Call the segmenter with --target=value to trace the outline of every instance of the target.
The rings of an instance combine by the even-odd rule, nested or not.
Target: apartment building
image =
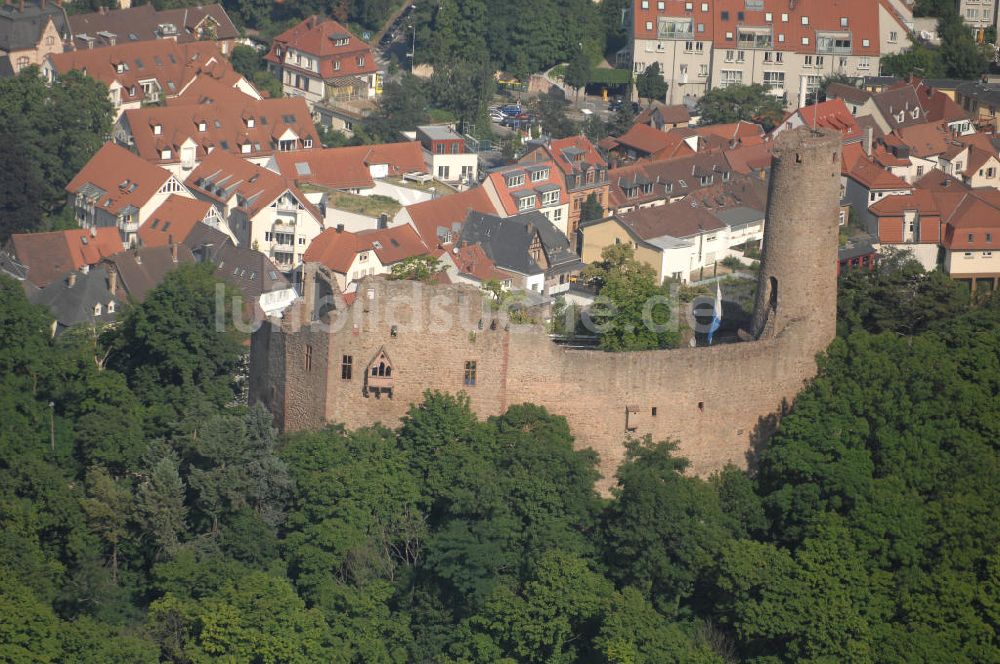
[[[761,84],[786,101],[788,108],[803,107],[823,78],[835,74],[862,77],[878,73],[880,57],[904,50],[908,45],[905,17],[886,0],[716,0],[708,2],[680,0],[634,0],[632,28],[632,61],[635,74],[657,61],[669,85],[666,103],[680,103],[687,97],[698,98],[710,89],[736,84]]]
[[[984,41],[986,29],[997,26],[997,0],[958,0],[958,11],[967,26],[972,29],[978,41]]]

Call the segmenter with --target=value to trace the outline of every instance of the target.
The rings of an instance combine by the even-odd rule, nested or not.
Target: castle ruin
[[[623,441],[630,436],[677,440],[694,473],[706,474],[730,462],[746,468],[753,436],[765,433],[774,417],[816,373],[816,358],[835,336],[837,255],[841,148],[839,135],[802,128],[780,134],[772,161],[763,250],[753,320],[742,342],[705,347],[618,353],[576,349],[554,344],[541,326],[518,326],[496,318],[482,292],[468,285],[440,286],[368,278],[359,285],[356,298],[348,307],[335,292],[323,293],[321,278],[307,277],[304,294],[284,320],[268,320],[252,336],[250,399],[268,407],[280,429],[292,432],[338,422],[352,428],[379,422],[394,426],[427,389],[468,393],[473,410],[481,417],[500,414],[513,404],[531,402],[566,417],[579,448],[591,447],[599,453],[603,489],[609,486],[624,455]]]

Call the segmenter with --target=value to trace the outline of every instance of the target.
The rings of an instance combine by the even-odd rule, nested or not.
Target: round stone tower
[[[807,333],[814,339],[817,353],[835,337],[836,327],[838,208],[840,197],[841,139],[839,134],[823,130],[817,131],[803,127],[784,131],[777,137],[772,160],[761,264],[751,333],[754,338],[768,338],[779,334],[792,323],[800,323],[798,334]]]

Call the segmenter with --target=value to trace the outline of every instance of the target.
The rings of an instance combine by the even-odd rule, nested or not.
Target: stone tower
[[[813,339],[818,353],[835,337],[837,285],[835,267],[837,258],[838,214],[837,204],[840,199],[841,143],[839,134],[823,130],[817,131],[802,127],[781,133],[776,140],[772,162],[760,274],[751,331],[753,338],[762,339],[780,335],[794,322],[803,322],[798,331],[808,330]]]

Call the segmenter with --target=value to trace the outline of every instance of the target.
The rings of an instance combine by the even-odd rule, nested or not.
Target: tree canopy
[[[741,121],[758,123],[764,126],[765,130],[769,130],[779,123],[783,115],[783,106],[780,99],[770,94],[767,88],[759,84],[751,85],[732,85],[713,89],[707,92],[698,100],[697,111],[701,118],[700,123],[704,125],[731,123]]]
[[[598,455],[576,447],[567,420],[536,405],[516,403],[495,417],[478,418],[467,395],[427,392],[392,430],[380,424],[349,431],[340,425],[279,436],[266,409],[242,403],[230,384],[240,373],[241,346],[228,327],[209,324],[210,272],[188,267],[132,306],[122,325],[98,339],[82,333],[52,338],[47,312],[28,303],[20,284],[0,276],[0,660],[15,662],[578,662],[591,663],[992,662],[1000,657],[996,636],[1000,607],[1000,450],[996,401],[1000,374],[1000,304],[994,299],[970,306],[959,287],[900,254],[889,256],[874,273],[847,272],[842,278],[838,336],[820,359],[819,375],[799,393],[749,474],[731,465],[706,478],[692,476],[674,441],[623,439],[627,452],[608,497],[595,492]],[[650,277],[625,248],[609,253],[591,278],[605,290],[619,282],[631,298]]]

